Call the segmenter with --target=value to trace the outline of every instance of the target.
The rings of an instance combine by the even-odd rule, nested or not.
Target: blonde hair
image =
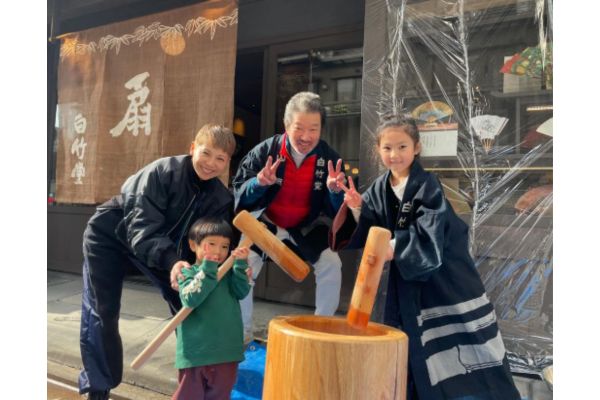
[[[194,140],[195,145],[209,144],[222,150],[232,157],[236,147],[235,139],[231,129],[221,125],[213,124],[204,124],[198,132]]]

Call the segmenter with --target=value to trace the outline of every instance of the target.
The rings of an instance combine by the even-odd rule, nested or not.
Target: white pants
[[[331,316],[338,309],[342,277],[341,270],[342,263],[337,253],[328,248],[322,251],[318,260],[313,265],[316,283],[315,315],[320,315]],[[253,287],[249,293],[240,303],[244,328],[244,334],[245,338],[253,338],[253,332],[252,316],[253,312]],[[248,263],[252,270],[253,279],[255,280],[259,274],[263,266],[262,257],[253,251],[249,252]],[[289,234],[287,230],[277,227],[277,231],[276,236],[281,240],[287,239],[296,244]]]

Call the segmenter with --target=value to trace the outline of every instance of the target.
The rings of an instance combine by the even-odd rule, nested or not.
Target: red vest
[[[285,228],[295,227],[305,218],[309,215],[310,211],[311,197],[313,186],[315,166],[317,157],[316,154],[306,157],[299,168],[297,168],[293,159],[287,150],[287,138],[284,136],[280,155],[286,158],[284,176],[282,182],[282,186],[266,210],[266,214],[270,220],[280,227]]]

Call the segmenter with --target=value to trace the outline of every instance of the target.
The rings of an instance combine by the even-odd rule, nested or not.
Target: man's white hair
[[[321,127],[323,127],[325,123],[325,109],[321,102],[320,96],[314,93],[305,91],[307,92],[300,92],[291,97],[286,106],[284,116],[284,126],[287,128],[292,122],[294,114],[299,112],[308,113],[319,113],[321,116]]]

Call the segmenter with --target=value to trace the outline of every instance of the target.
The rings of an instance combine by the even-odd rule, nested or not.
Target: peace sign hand
[[[343,185],[345,181],[345,174],[342,170],[342,159],[338,159],[335,169],[335,171],[333,167],[333,163],[330,159],[328,162],[328,175],[327,179],[326,184],[329,190],[337,193],[341,190]]]
[[[269,186],[275,183],[277,179],[276,174],[277,169],[281,163],[281,162],[285,161],[285,157],[278,157],[276,162],[274,164],[272,156],[269,156],[266,164],[264,168],[258,173],[257,178],[258,182],[260,186]]]
[[[343,184],[341,184],[341,188],[345,193],[344,198],[344,202],[351,208],[360,208],[362,204],[362,198],[359,192],[356,189],[352,177],[348,178],[349,187],[347,187]]]

